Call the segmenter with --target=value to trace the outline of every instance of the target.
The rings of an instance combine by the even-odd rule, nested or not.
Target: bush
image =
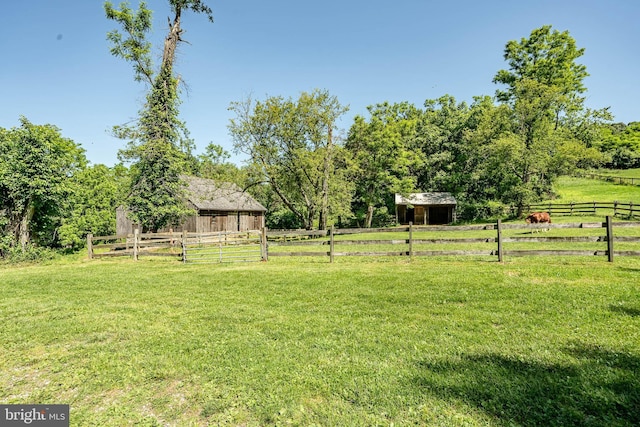
[[[628,169],[633,168],[640,167],[640,153],[630,149],[626,148],[617,148],[611,156],[611,162],[606,166],[613,169]]]
[[[49,248],[35,246],[30,244],[26,246],[24,250],[18,245],[16,245],[12,238],[8,236],[3,236],[0,240],[0,257],[3,263],[8,263],[39,262],[53,259],[56,255],[55,251]]]
[[[457,221],[476,221],[511,217],[513,213],[511,206],[505,204],[499,201],[486,201],[482,202],[463,202],[458,205],[457,210]]]
[[[267,214],[265,222],[266,222],[266,226],[270,229],[298,229],[303,227],[303,225],[299,218],[292,212],[286,209],[283,209]]]

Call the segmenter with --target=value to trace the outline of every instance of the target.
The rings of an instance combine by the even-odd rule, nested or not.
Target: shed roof
[[[417,205],[446,206],[457,205],[457,202],[451,193],[445,192],[431,192],[427,193],[410,193],[407,198],[397,193],[395,195],[395,205]]]
[[[182,177],[187,184],[187,196],[189,201],[199,210],[238,211],[254,211],[265,212],[266,208],[263,206],[250,195],[235,184],[231,183],[219,183],[213,180],[209,179],[187,176]]]

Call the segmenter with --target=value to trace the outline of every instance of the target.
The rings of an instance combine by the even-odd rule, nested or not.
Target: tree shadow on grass
[[[640,426],[640,357],[633,355],[572,342],[564,351],[575,358],[575,363],[566,364],[541,362],[495,354],[465,355],[455,360],[420,363],[421,373],[415,380],[418,387],[441,398],[460,400],[483,411],[496,420],[497,425],[543,426]]]
[[[610,305],[610,310],[616,313],[619,313],[628,315],[634,317],[639,317],[640,315],[640,309],[635,307],[631,307],[624,305]]]

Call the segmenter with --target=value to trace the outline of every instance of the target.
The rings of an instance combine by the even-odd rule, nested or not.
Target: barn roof
[[[407,195],[407,197],[397,193],[395,195],[395,205],[420,205],[443,206],[457,205],[457,202],[451,193],[445,192],[431,192],[427,193],[411,193]]]
[[[187,185],[187,196],[189,201],[199,210],[236,211],[254,211],[265,212],[266,208],[235,184],[231,183],[219,183],[213,180],[209,179],[187,176],[182,176]]]

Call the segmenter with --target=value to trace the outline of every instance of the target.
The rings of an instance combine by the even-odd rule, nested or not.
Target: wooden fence
[[[301,257],[311,256],[328,257],[331,263],[336,257],[351,256],[376,257],[381,256],[406,256],[410,258],[424,256],[486,256],[497,257],[498,261],[504,261],[505,257],[546,255],[557,256],[606,256],[611,263],[615,256],[640,256],[640,233],[623,236],[614,235],[614,230],[635,229],[640,230],[640,222],[613,222],[609,215],[606,222],[589,223],[535,224],[503,224],[500,220],[495,224],[456,226],[416,226],[376,229],[348,229],[295,233],[269,232],[268,257],[286,256]],[[576,236],[544,236],[541,231],[553,229],[580,229]],[[362,238],[368,233],[394,233],[393,238]],[[614,242],[620,242],[625,247],[614,250]],[[357,239],[346,239],[347,235],[358,235]],[[438,235],[432,238],[425,237],[430,233]],[[457,237],[441,237],[449,234]]]
[[[89,234],[86,239],[89,259],[108,257],[130,257],[137,261],[140,257],[154,256],[179,258],[186,263],[206,263],[240,261],[255,261],[263,259],[266,246],[266,238],[261,231],[194,233],[183,232],[179,233],[139,233],[137,229],[132,234],[125,236],[94,236]]]
[[[535,204],[526,206],[526,212],[536,212],[540,211],[549,212],[550,215],[560,215],[565,216],[590,214],[591,215],[610,215],[623,218],[631,219],[640,217],[640,205],[632,202],[626,203],[621,203],[617,201],[611,202],[595,202],[567,203],[557,203]]]
[[[579,175],[587,178],[599,180],[625,185],[640,185],[640,178],[634,177],[628,177],[607,175],[590,173],[586,173]]]
[[[182,242],[180,233],[141,233],[136,229],[133,234],[125,236],[110,235],[108,236],[94,236],[91,234],[87,234],[87,246],[89,258],[118,257],[126,256],[131,257],[136,260],[141,256],[182,257]]]
[[[110,256],[129,256],[135,260],[142,256],[169,256],[179,258],[186,263],[213,263],[237,261],[266,261],[271,257],[327,257],[331,263],[338,257],[369,257],[392,256],[408,257],[443,256],[488,256],[503,262],[506,257],[529,256],[606,256],[611,263],[615,256],[640,256],[640,222],[614,222],[611,216],[607,216],[606,222],[582,223],[527,224],[519,223],[502,223],[455,226],[415,226],[374,229],[290,230],[209,233],[205,234],[188,233],[134,234],[125,238],[115,236],[87,237],[89,259]],[[574,229],[570,234],[553,232],[561,229]]]

